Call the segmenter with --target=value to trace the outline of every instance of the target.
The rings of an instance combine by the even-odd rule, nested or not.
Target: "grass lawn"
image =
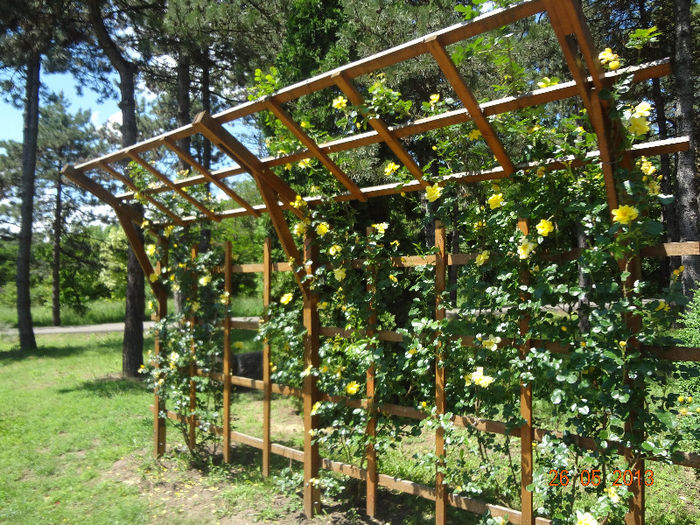
[[[431,524],[433,503],[411,496],[380,492],[380,522],[363,516],[362,485],[352,484],[338,495],[324,496],[324,513],[310,523],[303,519],[299,494],[300,464],[274,456],[273,478],[260,477],[260,452],[242,445],[234,450],[232,466],[220,464],[220,446],[208,460],[193,461],[184,450],[182,437],[171,425],[168,429],[168,453],[160,462],[152,459],[152,418],[148,408],[153,396],[140,381],[120,379],[117,373],[121,365],[120,334],[38,336],[39,351],[29,354],[15,350],[16,340],[4,336],[0,344],[0,523],[34,524],[39,523],[204,523],[247,524],[261,521],[280,524],[311,523],[362,523]],[[700,480],[692,470],[649,463],[647,467],[655,470],[656,483],[648,490],[648,523],[656,525],[700,525]],[[424,473],[414,469],[411,454],[432,448],[432,435],[427,434],[409,439],[403,446],[380,459],[383,472],[429,482]],[[273,402],[273,440],[301,449],[303,438],[302,422],[291,399],[279,398]],[[236,430],[261,436],[262,396],[257,392],[245,392],[234,395],[232,410]],[[450,523],[469,524],[479,521],[472,515],[450,508]],[[244,343],[240,351],[255,349],[252,333],[235,331],[234,337]]]

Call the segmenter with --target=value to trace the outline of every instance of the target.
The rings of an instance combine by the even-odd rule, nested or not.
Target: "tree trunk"
[[[679,233],[680,241],[695,241],[700,240],[698,232],[698,190],[695,174],[695,148],[693,99],[692,46],[693,37],[691,26],[690,0],[675,0],[676,28],[675,35],[676,47],[674,67],[677,85],[678,102],[677,107],[678,134],[688,136],[690,140],[690,149],[679,153],[677,172],[677,192],[676,197],[679,222]],[[684,294],[690,298],[700,279],[700,256],[682,256],[682,264],[686,267],[682,277]]]
[[[119,105],[122,115],[122,146],[133,145],[137,140],[137,130],[135,92],[135,77],[138,71],[136,65],[125,58],[119,48],[111,38],[104,24],[101,11],[101,0],[88,0],[90,22],[100,46],[119,75],[120,100]],[[130,245],[128,250],[126,299],[125,306],[125,325],[122,350],[122,374],[127,377],[136,377],[143,362],[143,321],[145,305],[144,274]],[[136,225],[139,236],[142,237],[140,225]]]
[[[188,54],[182,50],[182,44],[180,44],[180,52],[178,58],[176,71],[177,79],[177,91],[176,95],[177,107],[177,122],[178,126],[185,126],[191,123],[191,111],[190,94],[191,88],[190,59]],[[190,151],[190,137],[185,137],[177,141],[179,147],[189,153]],[[192,168],[185,162],[180,159],[180,170],[189,170]]]
[[[201,67],[202,71],[201,84],[201,97],[202,107],[207,113],[211,113],[210,70],[210,66],[208,50],[203,50]],[[211,241],[211,229],[207,223],[203,223],[201,232],[199,249],[201,253],[205,253],[210,249]],[[211,143],[205,138],[203,146],[202,157],[203,166],[209,171],[211,167],[211,160],[212,152]],[[211,191],[210,182],[205,185],[208,195]]]
[[[61,326],[60,295],[60,251],[62,231],[62,181],[59,169],[59,175],[56,180],[56,195],[53,230],[54,236],[53,241],[52,274],[52,317],[54,326]]]
[[[591,288],[591,279],[590,274],[584,272],[580,264],[578,270],[578,285],[584,291],[579,296],[576,307],[579,320],[579,329],[582,334],[587,334],[590,330],[590,319],[589,315],[590,309],[590,297],[589,292]],[[587,247],[587,240],[582,224],[577,224],[576,234],[577,240],[577,247],[583,250]]]
[[[31,313],[30,284],[30,270],[33,212],[33,202],[35,187],[35,176],[38,134],[39,100],[41,58],[40,53],[35,53],[28,59],[26,75],[25,102],[23,138],[21,197],[21,223],[20,228],[16,278],[17,296],[17,310],[20,347],[24,349],[36,349],[36,344]]]

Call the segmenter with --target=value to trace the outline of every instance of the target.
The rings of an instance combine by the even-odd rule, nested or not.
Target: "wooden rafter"
[[[202,203],[174,184],[170,179],[149,163],[143,159],[138,154],[131,152],[127,152],[127,155],[135,162],[159,179],[159,180],[197,208],[211,220],[217,221],[219,220],[216,214],[210,210]]]
[[[437,37],[427,41],[428,48],[450,84],[466,109],[483,137],[507,175],[512,174],[515,168],[495,130],[485,116],[477,100],[457,69],[453,61]]]
[[[255,179],[259,187],[261,183],[269,185],[279,196],[284,206],[301,218],[304,214],[290,204],[296,200],[297,193],[268,168],[262,162],[234,137],[217,121],[205,112],[200,112],[194,120],[194,128],[203,135],[240,165],[246,168]]]
[[[134,193],[139,192],[138,187],[129,178],[110,166],[105,162],[98,162],[98,168],[106,172],[114,178],[118,180],[131,189]],[[182,225],[181,219],[171,210],[161,203],[145,193],[142,193],[144,198],[155,207],[172,219],[177,225]]]
[[[246,201],[220,179],[213,177],[212,174],[193,157],[188,153],[177,145],[172,139],[167,138],[163,141],[166,146],[185,162],[199,171],[206,181],[212,183],[224,192],[230,198],[234,200],[245,209],[249,211],[254,217],[259,217],[259,213]]]
[[[366,199],[358,187],[325,152],[322,151],[318,145],[291,116],[282,107],[274,98],[270,98],[267,102],[268,107],[272,112],[299,140],[332,174],[345,188],[359,200],[366,201]]]
[[[423,179],[423,172],[413,158],[400,142],[394,135],[387,124],[381,118],[369,118],[369,123],[400,161],[408,169],[411,174],[424,188],[428,185]],[[337,85],[348,98],[353,105],[360,106],[365,102],[361,94],[349,79],[340,72],[333,77]]]

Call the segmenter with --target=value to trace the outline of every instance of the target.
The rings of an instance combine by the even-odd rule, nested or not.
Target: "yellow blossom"
[[[432,105],[436,104],[439,100],[440,99],[440,95],[438,94],[432,94],[430,97],[430,104]]]
[[[359,390],[360,386],[356,381],[352,381],[346,385],[345,390],[349,395],[356,395]]]
[[[617,222],[625,225],[629,224],[638,217],[639,213],[636,208],[628,205],[623,205],[616,209],[612,210],[613,218],[613,222]]]
[[[332,245],[329,249],[329,253],[331,256],[335,256],[341,253],[342,249],[343,248],[339,245],[335,244],[336,245]]]
[[[434,185],[426,187],[426,197],[429,202],[433,202],[442,196],[443,188],[438,185],[436,182]]]
[[[227,304],[230,296],[229,292],[224,292],[224,293],[220,295],[219,300],[221,304]]]
[[[144,219],[141,224],[141,228],[143,229],[147,227],[150,224],[148,220],[146,219]]]
[[[677,401],[680,403],[684,403],[685,401],[685,397],[683,396],[678,396]]]
[[[416,354],[417,352],[416,348],[411,348],[408,350],[408,354],[411,355],[411,356]]]
[[[151,273],[149,276],[149,280],[151,283],[155,283],[158,279],[158,274],[156,273]]]
[[[155,254],[156,250],[156,246],[153,244],[148,244],[146,247],[146,252],[148,256],[152,256]]]
[[[317,401],[313,406],[311,412],[311,414],[312,416],[317,414],[322,405],[322,403],[321,401]]]
[[[660,183],[656,180],[652,180],[648,182],[647,186],[647,190],[650,196],[656,196],[660,194],[661,192],[661,187]]]
[[[340,268],[333,270],[333,272],[334,276],[337,281],[343,281],[346,277],[346,269],[344,268]]]
[[[303,198],[299,195],[297,195],[295,199],[295,201],[289,202],[290,206],[295,207],[293,208],[299,209],[305,206],[307,204],[306,203]]]
[[[679,415],[682,416],[686,416],[688,413],[688,409],[684,407],[683,407],[679,409]]]
[[[345,109],[347,106],[347,102],[348,102],[346,98],[342,96],[337,96],[339,97],[334,98],[332,104],[333,108],[338,109]]]
[[[479,139],[482,135],[480,130],[478,129],[474,129],[468,134],[468,138],[471,140],[475,140]]]
[[[678,269],[679,273],[685,272],[684,271],[685,269],[684,265],[680,265]]]
[[[518,255],[521,260],[528,259],[530,255],[537,245],[531,241],[526,238],[524,238],[521,243],[518,247]]]
[[[210,275],[204,275],[198,281],[201,286],[206,286],[211,282],[212,278]]]
[[[477,367],[475,371],[470,374],[464,375],[465,382],[467,386],[473,383],[474,384],[483,388],[487,388],[494,380],[494,378],[490,376],[483,374],[483,367]]]
[[[585,132],[585,129],[581,126],[579,126],[574,129],[574,130],[576,133],[581,134]]]
[[[287,293],[283,295],[282,295],[280,299],[280,303],[285,305],[290,303],[292,301],[293,297],[293,293]]]
[[[492,210],[496,209],[502,206],[503,206],[504,201],[502,192],[497,194],[494,194],[489,197],[487,201],[488,204]]]
[[[477,231],[484,229],[486,226],[486,222],[483,220],[478,220],[474,225],[474,230]]]
[[[493,351],[495,351],[500,343],[501,343],[501,338],[497,336],[495,337],[490,337],[485,340],[482,341],[482,346],[487,349]]]
[[[330,229],[329,224],[325,222],[320,222],[316,227],[316,234],[322,237],[327,234]]]
[[[545,88],[556,85],[558,84],[558,80],[553,80],[548,77],[543,77],[541,81],[537,83],[538,87],[541,88]]]
[[[329,304],[328,302],[324,301],[318,304],[318,310],[324,310],[328,308]]]
[[[372,224],[372,227],[380,234],[384,234],[389,225],[385,222],[380,223]]]
[[[536,172],[536,175],[539,179],[540,178],[544,177],[546,170],[544,166],[539,166]]]
[[[607,64],[609,69],[615,71],[613,70],[617,70],[620,66],[620,61],[618,60],[612,60]]]
[[[686,399],[687,403],[692,403],[693,399],[693,397],[692,396],[688,396]]]
[[[306,129],[311,127],[311,124],[307,121],[301,121],[300,125],[301,127]]]
[[[612,487],[606,488],[605,487],[604,491],[614,504],[615,503],[619,503],[621,500],[620,496],[617,494],[616,489],[614,486],[610,486]]]
[[[595,518],[590,512],[585,512],[577,511],[577,518],[576,525],[599,525],[598,521]]]
[[[398,279],[397,278],[394,274],[390,274],[389,277],[390,280],[395,283],[398,283]]]
[[[197,312],[198,311],[200,307],[200,303],[197,301],[195,301],[195,302],[191,304],[191,309],[193,312]]]
[[[481,266],[485,264],[489,258],[491,253],[487,250],[485,250],[476,256],[476,257],[475,261],[477,266]]]
[[[293,228],[293,233],[297,236],[303,236],[306,230],[306,226],[303,222],[299,222],[295,224]]]
[[[632,116],[629,121],[628,128],[629,132],[636,137],[641,136],[647,133],[650,129],[649,124],[646,117],[641,116]]]
[[[288,171],[292,169],[292,164],[288,162],[284,165],[284,169]]]
[[[646,117],[650,116],[650,114],[652,107],[648,102],[642,102],[636,106],[632,115],[632,117]]]
[[[310,167],[311,165],[311,159],[309,158],[305,159],[300,160],[297,165],[301,168],[305,169]]]
[[[602,64],[606,64],[612,61],[619,59],[618,55],[613,52],[611,48],[605,48],[601,53],[600,51],[598,58]]]
[[[390,162],[385,166],[384,171],[385,176],[388,176],[392,174],[397,171],[400,167],[397,163],[393,162]]]
[[[650,176],[656,172],[656,166],[650,161],[646,157],[642,156],[638,164],[640,168],[644,175]]]
[[[663,311],[668,311],[670,308],[667,304],[665,300],[660,300],[658,305],[655,310],[656,311],[660,311],[665,310]]]
[[[546,238],[554,229],[553,223],[550,220],[542,219],[536,226],[538,234]]]

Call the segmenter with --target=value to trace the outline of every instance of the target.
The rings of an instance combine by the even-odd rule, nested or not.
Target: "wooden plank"
[[[515,96],[511,96],[482,103],[481,108],[485,116],[491,116],[569,98],[577,95],[579,91],[575,81],[570,81]],[[467,110],[461,109],[420,119],[406,124],[388,127],[396,138],[402,138],[447,126],[468,122],[471,118]],[[668,75],[671,71],[669,58],[619,69],[605,74],[606,84],[610,84],[623,75],[632,75],[632,82],[639,82]],[[326,154],[340,152],[381,142],[383,140],[375,130],[362,133],[320,144],[319,148]],[[301,151],[278,157],[267,157],[260,160],[266,167],[281,166],[289,162],[296,162],[306,157],[309,153]],[[222,168],[211,173],[213,177],[220,179],[244,173],[247,169],[240,167]],[[201,176],[193,176],[173,182],[182,187],[201,184],[206,180]],[[156,193],[169,190],[166,186],[161,185],[145,191],[148,193]],[[132,194],[127,193],[116,196],[120,199],[132,198]],[[591,83],[593,78],[587,77],[586,82]]]
[[[98,168],[106,172],[114,178],[118,180],[133,191],[135,198],[135,193],[139,191],[138,187],[126,176],[118,172],[117,170],[105,163],[98,163]],[[180,217],[171,210],[161,203],[157,201],[145,191],[141,193],[146,200],[163,213],[170,217],[177,225],[183,225]]]
[[[153,175],[181,197],[187,201],[198,209],[211,220],[218,222],[219,220],[216,214],[207,208],[204,204],[176,185],[166,176],[153,166],[140,157],[135,153],[131,152],[127,152],[127,154],[131,159]]]
[[[175,142],[170,139],[164,139],[164,144],[175,153],[178,157],[201,173],[204,179],[208,182],[212,183],[225,193],[225,195],[234,200],[245,209],[256,217],[261,216],[254,208],[220,179],[215,177],[203,166],[187,152],[179,147]]]
[[[446,313],[443,296],[446,289],[447,254],[446,245],[446,231],[441,221],[435,221],[435,245],[437,249],[435,269],[435,319],[439,321],[446,319]],[[446,466],[446,452],[444,430],[441,426],[437,428],[435,439],[435,452],[438,459],[435,478],[435,521],[436,525],[445,525],[447,521],[447,506],[445,477],[442,471]],[[435,366],[435,391],[436,415],[439,417],[446,413],[446,375],[444,363],[445,357],[439,342],[436,349]]]
[[[259,321],[242,321],[231,319],[231,329],[246,330],[257,331],[259,328]]]
[[[231,241],[226,241],[225,248],[225,269],[224,273],[225,277],[225,289],[226,299],[225,304],[227,313],[224,319],[223,364],[223,374],[224,378],[228,378],[231,374],[231,322],[230,309],[232,290],[232,274],[231,270],[232,258],[232,245]],[[223,459],[225,463],[231,463],[231,405],[231,383],[228,381],[223,381]]]
[[[156,459],[162,457],[166,450],[166,422],[163,416],[166,411],[166,407],[165,400],[160,397],[157,385],[154,390],[154,451]],[[157,303],[156,322],[157,322],[167,317],[167,294],[165,288],[160,288],[156,295]],[[162,265],[167,267],[168,259],[168,240],[163,238],[161,241],[161,250],[164,254]],[[154,350],[154,355],[157,359],[161,351],[160,335],[157,329],[155,333]],[[159,274],[161,269],[161,261],[158,261],[156,268]]]
[[[303,379],[303,396],[304,446],[304,480],[303,493],[305,515],[309,519],[320,512],[320,489],[315,481],[318,477],[320,466],[320,458],[318,444],[314,442],[312,434],[319,426],[319,416],[312,414],[315,403],[319,401],[316,374],[307,373]],[[319,316],[317,307],[318,301],[318,295],[308,289],[308,282],[304,282],[302,286],[308,290],[304,296],[303,319],[306,332],[304,339],[304,370],[319,369],[320,328]],[[308,231],[304,239],[304,260],[313,262],[309,265],[305,265],[307,275],[312,275],[318,260],[318,246]]]
[[[694,347],[661,347],[646,345],[641,345],[640,349],[644,352],[660,359],[679,362],[696,362],[700,361],[700,348]]]
[[[267,100],[267,106],[272,112],[300,141],[331,173],[355,198],[362,201],[368,200],[361,192],[359,187],[337,165],[329,156],[320,149],[318,145],[291,116],[282,107],[280,103],[272,97]]]
[[[671,242],[652,247],[642,248],[639,254],[644,257],[662,257],[673,256],[696,255],[700,255],[700,242],[696,241],[687,241],[683,242]]]
[[[197,395],[196,382],[192,379],[189,380],[189,413],[188,446],[189,450],[193,451],[196,445],[196,418],[195,413],[197,406]],[[196,353],[196,343],[193,335],[190,346],[190,350],[192,361],[189,366],[190,377],[195,376],[196,366],[194,362]],[[198,292],[196,274],[192,278],[193,283],[190,298],[196,300]],[[190,329],[194,332],[197,322],[196,316],[192,315],[189,319]],[[191,248],[191,256],[192,262],[196,260],[198,253],[198,248],[196,245]],[[194,270],[191,271],[194,275]]]
[[[524,423],[520,429],[521,461],[521,524],[526,525],[533,525],[535,520],[533,493],[526,488],[533,482],[534,459],[532,447],[533,435],[532,386],[531,381],[527,384],[520,381],[520,413]],[[528,333],[530,320],[528,314],[522,314],[519,319],[519,333],[521,337]],[[524,262],[520,274],[521,284],[528,285],[531,278]],[[526,339],[520,347],[520,357],[524,360],[529,352],[532,343]],[[526,237],[529,232],[529,227],[526,219],[518,219],[518,228]],[[521,292],[520,301],[528,301],[530,295],[526,292]]]
[[[453,61],[444,48],[438,37],[427,40],[428,47],[433,57],[440,67],[445,77],[468,112],[486,142],[508,177],[514,172],[515,168],[495,130],[484,115],[477,100],[459,72]]]
[[[413,159],[413,158],[390,130],[386,123],[381,118],[370,118],[368,121],[370,125],[387,145],[398,159],[409,171],[422,187],[427,187],[427,183],[423,179],[423,171]],[[338,72],[333,78],[336,84],[347,97],[352,104],[356,106],[360,106],[364,104],[364,99],[360,93],[349,78]]]
[[[289,205],[296,199],[297,194],[283,181],[267,167],[217,121],[205,112],[201,112],[195,118],[193,124],[196,130],[203,135],[240,165],[246,168],[252,176],[263,181],[273,189],[280,197],[285,207],[303,219],[303,212]]]
[[[263,343],[263,380],[264,386],[263,393],[263,437],[262,460],[262,475],[266,477],[270,475],[271,442],[271,349],[267,339]],[[264,309],[268,308],[271,302],[271,276],[272,272],[271,253],[271,238],[266,236],[263,246],[263,289],[262,296]]]
[[[366,472],[366,514],[371,517],[376,516],[377,492],[377,456],[374,444],[376,437],[376,428],[377,424],[375,400],[376,376],[376,367],[373,361],[366,373],[366,395],[368,402],[368,420],[366,431],[368,438],[365,454],[367,467]],[[375,267],[370,267],[368,271],[369,279],[366,285],[366,291],[369,298],[369,316],[367,320],[367,337],[373,337],[376,331],[377,319],[375,304],[377,292],[376,283],[377,275]],[[374,228],[370,226],[366,232],[368,239],[372,235]]]

